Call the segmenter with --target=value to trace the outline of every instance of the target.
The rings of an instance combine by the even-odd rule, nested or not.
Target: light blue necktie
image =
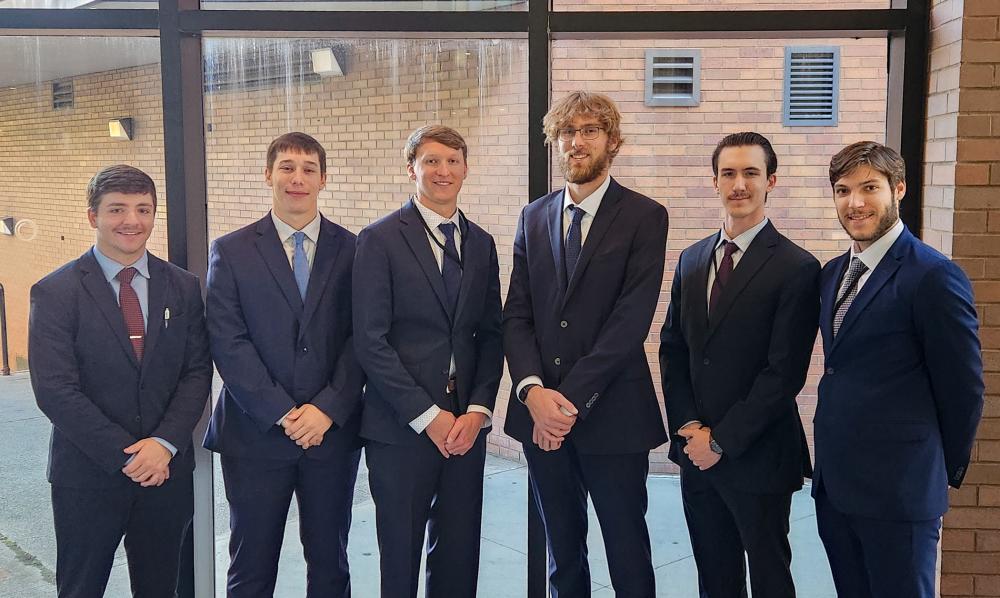
[[[304,246],[304,241],[306,237],[305,233],[301,231],[296,231],[294,235],[293,273],[302,299],[305,299],[309,278],[309,265]]]

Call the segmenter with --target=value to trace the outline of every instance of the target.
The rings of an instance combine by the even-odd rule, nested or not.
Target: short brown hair
[[[409,135],[404,148],[404,156],[408,165],[413,164],[419,147],[426,141],[435,141],[453,149],[462,150],[463,160],[467,161],[468,149],[465,139],[457,131],[444,125],[438,124],[434,125],[426,125],[415,130]]]
[[[778,166],[778,162],[776,154],[771,144],[767,138],[760,134],[755,132],[740,132],[728,135],[721,140],[717,145],[712,156],[712,167],[714,176],[718,176],[718,163],[722,150],[728,147],[737,147],[756,146],[761,147],[764,152],[766,159],[766,175],[769,177],[775,173]]]
[[[94,212],[98,211],[103,195],[110,193],[136,194],[139,195],[146,194],[151,195],[155,212],[157,201],[155,184],[149,175],[134,167],[124,164],[119,164],[106,167],[95,174],[88,184],[87,189],[87,197],[88,209]]]
[[[575,91],[555,102],[543,119],[543,125],[547,144],[556,144],[558,137],[558,130],[567,126],[575,116],[583,114],[594,116],[605,130],[609,138],[616,143],[614,148],[608,151],[611,158],[615,157],[624,142],[621,132],[621,115],[613,100],[604,94],[582,91]]]
[[[868,166],[885,176],[889,183],[891,188],[895,189],[898,184],[905,181],[905,161],[897,151],[893,149],[873,141],[861,141],[848,146],[836,154],[831,160],[829,168],[829,176],[832,187],[839,180],[860,166]]]
[[[285,151],[292,151],[307,154],[317,154],[319,161],[321,175],[325,175],[327,166],[325,149],[316,139],[307,134],[299,132],[290,132],[280,136],[272,141],[267,150],[267,161],[266,166],[269,171],[273,169],[278,153]]]

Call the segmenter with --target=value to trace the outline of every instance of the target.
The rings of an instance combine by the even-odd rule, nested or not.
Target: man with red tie
[[[195,276],[150,254],[145,247],[153,228],[157,201],[154,183],[146,173],[127,165],[115,165],[99,171],[88,184],[88,221],[97,233],[94,247],[46,277],[32,287],[29,335],[29,363],[36,402],[53,424],[48,468],[57,546],[56,584],[59,598],[103,596],[117,548],[124,535],[133,595],[169,598],[175,596],[181,543],[193,513],[192,484],[193,465],[192,432],[209,395],[212,373],[199,281]]]

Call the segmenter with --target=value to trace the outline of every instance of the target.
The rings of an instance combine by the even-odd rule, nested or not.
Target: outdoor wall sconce
[[[111,119],[108,123],[109,135],[112,139],[131,140],[133,139],[133,119],[129,117],[124,117],[122,118]]]

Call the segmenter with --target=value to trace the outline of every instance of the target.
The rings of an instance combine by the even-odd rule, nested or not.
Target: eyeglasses
[[[593,140],[598,138],[600,132],[604,130],[604,127],[595,125],[588,125],[578,129],[576,128],[560,128],[557,132],[559,139],[563,141],[572,141],[578,132],[580,132],[583,139],[588,140]]]

